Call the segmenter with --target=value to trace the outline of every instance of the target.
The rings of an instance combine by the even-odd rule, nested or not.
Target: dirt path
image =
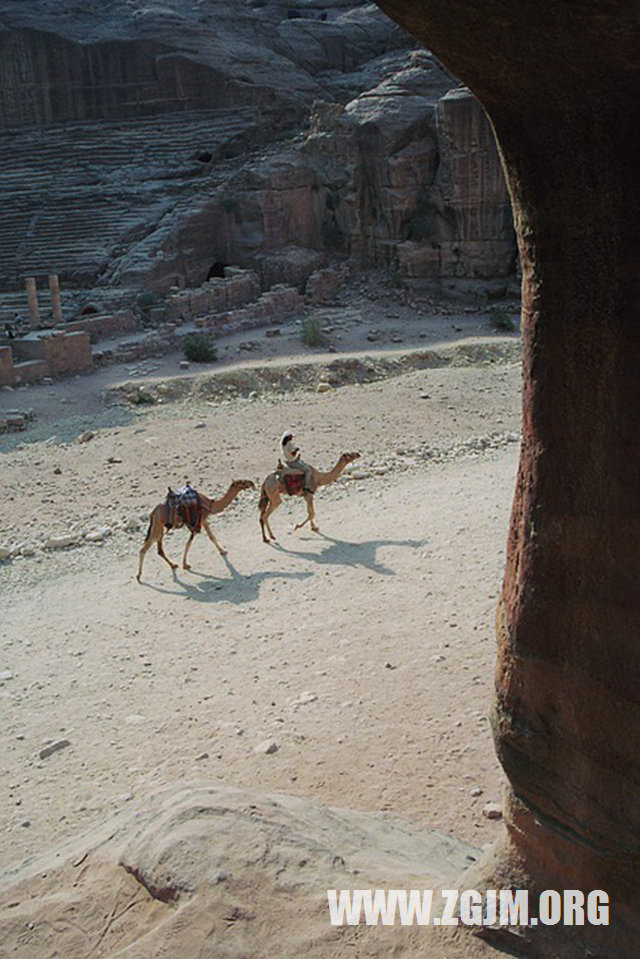
[[[0,635],[0,696],[4,725],[2,861],[5,865],[70,836],[124,803],[141,803],[149,789],[185,778],[214,779],[304,795],[330,805],[390,810],[477,843],[491,840],[497,827],[481,814],[485,802],[500,799],[500,775],[487,724],[494,652],[492,618],[502,573],[503,553],[517,454],[519,370],[513,365],[430,370],[320,395],[301,394],[197,407],[185,404],[154,410],[128,426],[100,431],[89,443],[62,447],[37,444],[2,457],[6,483],[12,488],[11,527],[4,527],[0,542],[36,544],[0,567],[4,609]],[[134,573],[142,532],[125,530],[128,521],[149,511],[171,481],[188,476],[205,490],[220,490],[236,474],[260,479],[273,464],[275,438],[287,426],[294,427],[311,462],[327,466],[342,449],[359,448],[358,479],[344,479],[317,498],[321,537],[290,532],[301,503],[285,506],[273,517],[280,544],[268,548],[259,541],[255,494],[245,494],[214,525],[230,553],[224,562],[201,536],[192,549],[193,572],[173,575],[157,556],[148,554],[144,585],[135,584]],[[80,546],[57,552],[41,549],[39,525],[49,535],[75,529]],[[88,544],[80,534],[108,522],[110,531],[102,544]],[[48,742],[63,739],[71,744],[45,759],[38,756]],[[185,536],[168,537],[167,550],[178,559]],[[271,754],[259,750],[271,742],[279,748]]]

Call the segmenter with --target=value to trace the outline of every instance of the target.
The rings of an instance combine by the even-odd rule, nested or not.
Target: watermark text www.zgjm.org
[[[366,924],[371,925],[480,925],[527,926],[564,924],[570,926],[609,924],[609,897],[603,890],[592,890],[586,893],[579,890],[545,890],[538,896],[529,896],[528,890],[445,890],[435,893],[430,889],[363,889],[343,890],[329,889],[327,893],[330,921],[333,926]]]

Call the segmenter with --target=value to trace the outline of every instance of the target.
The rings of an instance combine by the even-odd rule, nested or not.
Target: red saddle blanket
[[[286,492],[289,495],[295,495],[301,493],[303,489],[304,479],[304,473],[295,473],[293,474],[285,474],[283,478]]]
[[[188,486],[176,491],[170,490],[165,503],[165,525],[170,528],[186,524],[191,531],[199,532],[202,524],[202,504],[197,491]]]

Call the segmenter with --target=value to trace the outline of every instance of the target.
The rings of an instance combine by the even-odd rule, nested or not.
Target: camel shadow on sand
[[[306,580],[314,574],[307,572],[265,571],[242,575],[233,565],[227,556],[222,557],[230,576],[219,576],[194,570],[173,570],[173,585],[179,588],[171,588],[144,581],[140,584],[161,594],[171,595],[206,603],[229,602],[239,605],[256,601],[259,597],[261,587],[264,582],[271,580]],[[197,577],[188,581],[187,577]]]
[[[351,542],[334,538],[319,532],[313,536],[316,541],[322,540],[330,545],[319,551],[307,551],[288,548],[273,540],[271,544],[277,551],[322,565],[332,565],[352,567],[362,567],[379,575],[390,576],[396,575],[395,571],[382,563],[377,558],[377,551],[384,547],[392,547],[416,549],[423,548],[426,544],[427,540],[406,540],[380,539],[361,542]]]

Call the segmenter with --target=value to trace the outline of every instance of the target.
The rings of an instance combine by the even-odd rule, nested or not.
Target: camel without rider
[[[276,538],[271,529],[269,522],[269,517],[281,503],[283,495],[293,495],[304,496],[307,504],[307,519],[295,526],[296,530],[304,526],[308,522],[314,532],[318,532],[319,528],[316,524],[313,497],[318,488],[333,483],[348,465],[361,455],[356,452],[342,454],[333,468],[327,472],[322,472],[312,467],[310,488],[312,493],[304,493],[301,488],[291,493],[287,490],[282,473],[278,470],[268,475],[262,485],[259,503],[260,523],[264,543]]]
[[[153,544],[157,542],[157,553],[171,566],[172,570],[177,569],[177,565],[168,558],[163,549],[163,540],[166,526],[170,523],[169,528],[180,528],[185,523],[175,510],[169,520],[166,503],[159,503],[151,513],[149,526],[145,540],[139,554],[139,565],[137,580],[141,581],[144,557]],[[199,493],[201,527],[222,556],[226,555],[227,550],[220,546],[208,522],[208,517],[222,512],[237,496],[242,490],[255,488],[255,484],[250,480],[234,480],[221,498],[213,499]],[[187,570],[191,568],[187,562],[188,553],[193,540],[198,530],[192,529],[185,547],[182,564],[183,568]]]

